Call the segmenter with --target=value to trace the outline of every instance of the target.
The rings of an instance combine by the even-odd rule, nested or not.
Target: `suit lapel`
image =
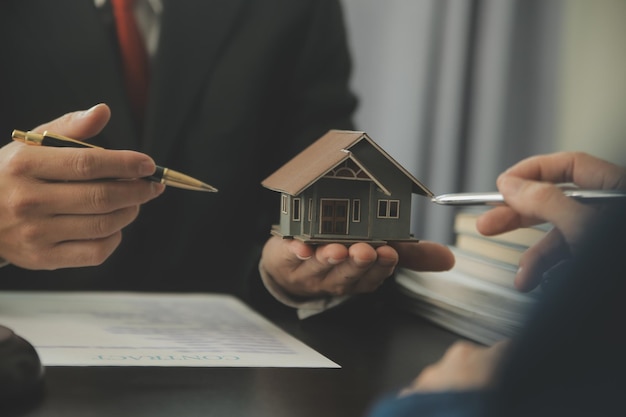
[[[52,0],[39,1],[37,7],[45,11],[32,15],[36,19],[41,15],[40,22],[28,22],[47,38],[47,42],[39,42],[43,49],[33,52],[33,56],[47,56],[42,65],[42,71],[56,71],[63,82],[59,83],[59,89],[65,102],[76,102],[75,106],[90,106],[104,101],[112,107],[112,119],[105,131],[107,146],[112,148],[139,149],[139,139],[134,135],[130,110],[125,94],[122,80],[118,66],[118,58],[115,45],[99,11],[94,6],[92,1]],[[55,48],[51,54],[46,47],[47,43],[55,45],[64,45],[64,48]]]
[[[207,78],[228,36],[243,5],[244,0],[218,0],[190,2],[182,2],[178,0],[165,0],[161,31],[161,39],[152,77],[150,93],[151,97],[148,109],[144,137],[144,150],[157,160],[165,160],[184,127],[186,115],[191,114],[201,92],[200,87]]]
[[[165,159],[185,125],[187,115],[191,114],[201,92],[199,87],[209,76],[220,50],[224,46],[239,13],[244,6],[246,0],[219,0],[188,2],[177,0],[165,0],[161,34],[165,36],[159,46],[150,87],[150,101],[146,116],[143,139],[135,137],[131,113],[119,67],[119,59],[114,38],[102,20],[100,13],[89,0],[41,0],[35,5],[44,11],[24,18],[35,31],[32,36],[39,38],[31,43],[33,58],[41,62],[42,70],[58,72],[58,100],[74,111],[101,102],[109,104],[112,110],[112,119],[103,132],[104,145],[116,149],[142,149],[158,161]],[[43,37],[51,44],[65,46],[49,52]]]

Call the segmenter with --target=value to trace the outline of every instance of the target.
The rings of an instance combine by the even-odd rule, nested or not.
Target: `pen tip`
[[[211,192],[216,192],[218,191],[217,188],[214,187],[208,184],[202,182],[201,187],[204,191]]]

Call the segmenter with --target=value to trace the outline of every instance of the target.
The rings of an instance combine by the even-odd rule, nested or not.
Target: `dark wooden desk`
[[[342,369],[228,368],[69,367],[50,367],[46,369],[45,392],[38,404],[10,416],[37,417],[161,416],[176,417],[198,416],[235,417],[305,417],[362,416],[374,400],[407,384],[427,365],[439,359],[446,348],[459,337],[411,314],[401,311],[386,303],[379,303],[367,307],[341,308],[321,316],[299,321],[292,312],[275,312],[267,314],[275,323],[322,354],[341,365]]]

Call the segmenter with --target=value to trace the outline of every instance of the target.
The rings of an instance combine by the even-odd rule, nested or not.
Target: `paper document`
[[[220,294],[172,294],[97,292],[36,292],[0,291],[0,323],[33,344],[45,366],[164,366],[215,367],[282,367],[339,368],[338,365],[283,331],[234,297]]]

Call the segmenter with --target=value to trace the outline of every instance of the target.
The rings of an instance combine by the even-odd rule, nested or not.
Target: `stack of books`
[[[522,253],[539,240],[550,230],[550,224],[543,224],[528,228],[523,228],[493,236],[483,236],[476,230],[476,220],[482,211],[465,209],[456,214],[454,223],[455,243],[449,246],[456,258],[455,266],[450,271],[436,272],[421,272],[400,268],[396,275],[396,282],[400,292],[400,301],[404,307],[460,335],[480,343],[489,344],[514,335],[521,327],[528,311],[537,301],[541,294],[539,289],[526,293],[518,291],[514,286],[514,279]]]

